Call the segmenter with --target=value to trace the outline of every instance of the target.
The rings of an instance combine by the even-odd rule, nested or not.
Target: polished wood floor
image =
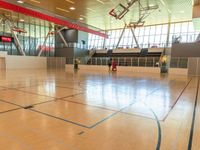
[[[6,71],[0,70],[0,150],[161,150],[200,150],[200,100],[199,83],[198,78],[182,76],[171,76],[155,74],[138,74],[99,72],[66,72],[63,70],[53,70],[49,71],[43,70],[24,70]]]

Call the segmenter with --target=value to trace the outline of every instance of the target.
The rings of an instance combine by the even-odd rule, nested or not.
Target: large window
[[[135,29],[134,32],[139,45],[141,48],[162,47],[167,47],[171,46],[173,37],[177,37],[180,36],[181,38],[181,42],[191,42],[195,41],[197,37],[200,32],[194,30],[193,23],[190,21],[186,22],[176,23],[167,24],[164,24],[148,26],[140,27]],[[103,49],[103,46],[108,49],[112,49],[116,48],[117,45],[121,34],[123,30],[124,29],[118,29],[114,30],[111,30],[107,31],[107,33],[109,37],[108,39],[101,38],[101,37],[90,34],[89,35],[89,49],[95,48],[96,49]],[[118,47],[121,48],[132,48],[137,47],[136,43],[134,40],[133,35],[130,29],[125,29],[124,33]],[[169,43],[166,42],[169,40]],[[105,45],[102,44],[105,43]]]
[[[31,23],[19,22],[14,22],[15,26],[27,32],[28,33],[17,33],[17,36],[19,40],[20,44],[26,55],[35,56],[36,56],[41,48],[43,49],[42,56],[54,56],[55,46],[55,36],[53,35],[48,36],[48,37],[45,44],[44,45],[45,38],[47,35],[49,31],[49,23],[44,21],[40,20],[37,19],[37,23],[36,24],[36,19],[31,17],[28,19],[32,21]],[[7,51],[9,55],[18,55],[19,53],[14,43],[0,43],[0,51]],[[7,25],[3,24],[1,24],[0,27],[0,35],[3,35],[12,36],[11,30],[9,29]]]
[[[180,37],[180,41],[184,43],[194,42],[197,38],[199,33],[200,33],[199,31],[195,31],[194,27],[192,22],[183,22],[181,23],[172,23],[170,28],[169,43],[171,45],[174,38]]]

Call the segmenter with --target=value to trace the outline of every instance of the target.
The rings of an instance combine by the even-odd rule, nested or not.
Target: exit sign
[[[10,43],[14,41],[13,37],[4,36],[0,36],[0,42],[3,42]]]

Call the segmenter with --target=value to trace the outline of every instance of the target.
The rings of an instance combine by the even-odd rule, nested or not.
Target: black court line
[[[0,99],[0,101],[6,103],[17,106],[21,108],[23,108],[23,106],[10,102],[9,102],[5,100]]]
[[[10,112],[17,110],[22,109],[21,107],[19,108],[11,109],[1,112],[0,113],[1,114],[7,113]]]
[[[193,116],[191,126],[189,140],[188,146],[188,150],[191,150],[192,148],[193,138],[195,123],[196,115],[197,103],[198,99],[199,87],[199,81],[200,79],[198,79],[197,88],[196,94],[194,107],[193,112]]]
[[[49,95],[44,95],[32,92],[27,91],[14,88],[10,88],[10,89],[18,91],[25,93],[36,95],[41,96],[52,98],[56,98],[57,97],[47,96]]]
[[[99,108],[104,110],[115,111],[113,112],[119,111],[117,110],[106,108],[106,105],[105,107],[101,106],[94,105],[82,103],[69,100],[63,99],[58,99],[58,100],[72,103],[83,105],[93,107]]]
[[[81,91],[81,93],[74,94],[62,97],[54,97],[46,95],[44,95],[33,92],[23,90],[12,88],[12,90],[20,91],[21,92],[35,95],[47,97],[55,99],[59,99],[71,97],[75,95],[79,95],[84,93]],[[78,91],[78,90],[77,89],[77,91]]]
[[[56,99],[52,99],[54,100],[50,100],[42,102],[31,104],[29,105],[34,106],[39,105],[52,102],[56,101]]]
[[[25,108],[29,106],[34,106],[46,103],[55,101],[55,99],[42,102],[38,103],[34,103],[26,106],[24,106],[14,103],[4,100],[0,99],[0,101],[6,103],[17,106],[21,108]]]
[[[138,114],[132,113],[122,112],[120,113],[127,115],[135,117],[134,116],[136,117],[143,118],[150,120],[154,120],[155,122],[155,119],[150,117]],[[159,119],[160,123],[161,122],[163,121]]]
[[[163,119],[162,121],[165,121],[169,115],[170,113],[178,102],[180,98],[183,94],[186,89],[192,80],[192,78],[191,78],[181,92],[175,102],[170,109],[167,114]]]
[[[114,113],[103,119],[95,124],[89,127],[92,128],[93,128],[102,123],[106,121],[119,113],[123,112],[123,110],[131,106],[137,102],[141,101],[141,99],[144,99],[142,98],[139,100],[133,101],[133,102],[126,106],[122,108]],[[152,91],[144,97],[145,99],[147,97],[158,90],[159,89],[161,88],[156,88],[156,89]]]
[[[80,88],[82,89],[79,89],[71,87],[67,87],[56,85],[55,84],[56,87],[68,89],[72,89],[78,91],[84,91],[84,89]]]
[[[60,98],[54,98],[54,99],[42,102],[30,104],[33,106],[39,105],[51,102],[54,102],[60,100]],[[80,94],[79,92],[79,94],[75,94],[67,96],[67,99],[69,97],[73,97]],[[64,96],[64,98],[65,98],[65,97]]]
[[[9,87],[13,85],[11,84],[1,86],[0,87],[4,88],[11,89],[23,88],[32,87],[36,86],[43,85],[42,83],[38,83],[38,84],[29,85],[25,86],[13,87]],[[14,85],[15,85],[15,84],[14,83]]]
[[[51,115],[47,113],[42,112],[34,109],[27,109],[29,110],[37,113],[42,114],[46,116],[54,118],[62,121],[70,123],[75,125],[89,129],[91,128],[87,126],[76,122],[74,122],[70,120],[65,119]]]
[[[153,110],[154,109],[149,108],[149,109],[153,114],[157,124],[158,132],[158,137],[157,141],[156,150],[160,150],[161,143],[162,137],[161,132],[162,134],[160,122],[156,114]]]
[[[62,97],[58,98],[54,98],[57,100],[66,98],[73,97],[75,96],[85,94],[82,92],[80,93],[74,94]]]

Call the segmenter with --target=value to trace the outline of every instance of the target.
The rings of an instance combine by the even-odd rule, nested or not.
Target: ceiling
[[[18,13],[14,12],[1,8],[0,9],[0,14],[6,15],[6,16],[16,22],[24,22],[26,23],[39,25],[44,26],[50,26],[50,23],[47,21],[46,21],[39,19],[28,16]],[[52,22],[51,25],[54,25]],[[24,21],[21,21],[22,20]]]
[[[50,12],[60,16],[66,17],[92,26],[99,28],[103,30],[118,28],[122,28],[124,26],[124,22],[128,23],[130,22],[137,21],[138,17],[138,4],[134,4],[130,9],[130,10],[122,20],[117,20],[112,17],[108,14],[110,10],[114,8],[119,3],[126,4],[126,0],[24,0],[24,4],[19,4],[23,7],[25,4],[35,8],[43,9]],[[192,0],[140,0],[142,5],[145,7],[147,6],[147,1],[151,5],[155,5],[155,4],[159,5],[159,9],[155,10],[146,20],[146,25],[154,24],[167,23],[168,21],[175,22],[183,21],[192,19]],[[74,7],[76,10],[70,10],[70,7]],[[80,20],[81,17],[84,20]]]

